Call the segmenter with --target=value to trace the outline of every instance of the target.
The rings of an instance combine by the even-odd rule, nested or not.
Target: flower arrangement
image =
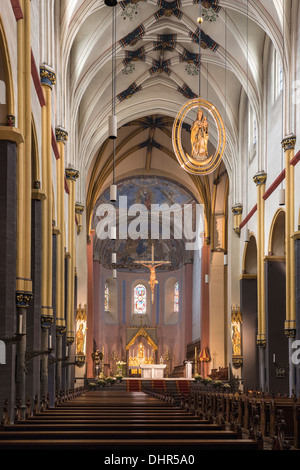
[[[120,382],[123,380],[123,375],[122,374],[118,375],[117,373],[116,378],[116,380]]]
[[[231,387],[230,384],[226,383],[224,385],[223,383],[223,388],[225,391],[229,391]]]
[[[116,374],[119,376],[122,376],[123,377],[125,372],[125,368],[126,362],[122,361],[118,361],[116,362],[117,368]]]
[[[97,383],[100,387],[104,387],[106,385],[106,381],[103,379],[99,379],[97,382]]]
[[[107,377],[106,379],[106,383],[112,385],[113,385],[116,380],[115,378],[111,377]]]
[[[95,383],[89,383],[88,385],[90,390],[95,390],[97,386],[97,384]]]
[[[196,373],[194,376],[195,381],[198,382],[202,380],[202,376],[200,374]]]
[[[212,383],[212,379],[209,377],[207,377],[202,380],[203,385],[207,386],[208,385]]]
[[[222,381],[218,380],[215,380],[213,384],[214,387],[217,388],[221,388],[222,386]]]

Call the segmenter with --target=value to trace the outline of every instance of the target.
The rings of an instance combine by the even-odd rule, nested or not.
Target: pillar
[[[242,204],[238,204],[240,203],[236,204],[232,207],[232,212],[234,216],[234,218],[233,229],[237,236],[240,236],[240,229],[239,225],[241,224],[242,220],[242,214],[243,208]]]
[[[87,327],[88,325],[87,338],[86,348],[87,364],[87,378],[94,377],[94,370],[92,358],[92,355],[94,351],[94,347],[93,342],[94,336],[93,332],[94,328],[94,313],[93,290],[93,232],[91,235],[87,235],[87,252],[88,274],[88,315],[88,319]]]
[[[25,394],[26,384],[26,316],[28,307],[32,297],[31,264],[31,191],[32,187],[31,162],[31,7],[30,0],[20,0],[20,5],[23,12],[23,18],[18,21],[17,26],[18,55],[17,59],[18,75],[18,126],[20,131],[24,137],[24,142],[20,143],[18,154],[17,177],[17,246],[16,269],[16,293],[17,319],[18,323],[22,318],[22,335],[17,344],[17,385],[16,394],[21,399],[23,416],[24,415],[26,398]]]
[[[259,385],[262,390],[265,390],[265,359],[266,337],[265,301],[265,277],[264,254],[265,235],[264,231],[265,207],[263,196],[265,189],[265,184],[267,176],[265,172],[259,171],[253,178],[254,181],[257,187],[257,298],[258,318],[257,341],[259,360]]]
[[[42,271],[41,294],[41,324],[42,328],[41,337],[41,349],[46,352],[42,357],[42,361],[41,382],[42,380],[41,392],[42,396],[46,396],[48,392],[48,358],[47,354],[49,338],[49,331],[53,318],[52,293],[52,257],[53,251],[52,247],[53,223],[52,170],[52,125],[51,121],[52,111],[51,94],[52,88],[56,81],[55,72],[49,67],[44,65],[40,67],[41,84],[44,92],[46,105],[42,109],[42,180],[43,186],[46,196],[42,206]]]
[[[68,250],[70,255],[69,262],[68,285],[67,312],[66,339],[68,345],[73,345],[75,338],[74,323],[75,309],[74,311],[75,291],[75,270],[76,266],[75,235],[75,183],[79,175],[79,171],[69,167],[65,171],[69,189],[68,212]],[[68,387],[71,388],[71,371],[69,366],[68,371]],[[71,363],[72,357],[76,354],[69,354],[69,360]]]
[[[296,335],[296,288],[295,281],[296,277],[295,262],[295,240],[293,236],[295,230],[294,209],[294,199],[295,195],[294,188],[294,166],[290,164],[291,160],[294,158],[294,152],[296,140],[295,135],[290,135],[282,140],[282,146],[285,152],[285,167],[286,183],[285,196],[286,217],[285,222],[286,244],[286,317],[284,325],[284,332],[289,341],[289,389],[290,395],[295,388],[295,366],[292,362],[291,358],[294,351],[292,348],[292,344]]]
[[[55,132],[60,158],[56,160],[57,170],[57,225],[58,229],[57,238],[57,258],[56,281],[56,351],[57,367],[56,388],[57,392],[62,390],[62,360],[66,353],[63,354],[63,337],[66,331],[65,312],[65,144],[68,139],[68,134],[65,129],[58,127]]]

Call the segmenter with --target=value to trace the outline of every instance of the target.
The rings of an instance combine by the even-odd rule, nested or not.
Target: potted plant
[[[225,383],[224,385],[223,383],[223,387],[224,391],[229,391],[231,387],[229,383]]]
[[[212,383],[212,379],[209,377],[207,377],[202,380],[202,384],[206,386]]]
[[[121,375],[116,375],[116,379],[119,383],[120,382],[123,380],[123,375],[119,374]]]
[[[106,385],[106,381],[104,379],[99,379],[97,382],[97,383],[101,389],[103,387]]]
[[[112,386],[116,380],[115,378],[111,377],[107,377],[106,379],[106,383]]]
[[[95,390],[97,388],[97,384],[95,383],[89,383],[88,385],[90,390]]]
[[[123,377],[125,372],[125,368],[126,362],[122,361],[118,361],[116,362],[117,368],[116,374],[119,376],[122,376]]]
[[[213,387],[218,389],[219,388],[223,387],[222,386],[222,381],[218,380],[215,380],[213,384]]]
[[[203,379],[201,375],[197,373],[194,375],[194,380],[197,382],[199,382]]]

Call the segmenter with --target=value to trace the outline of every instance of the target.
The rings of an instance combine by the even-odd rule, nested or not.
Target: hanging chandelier
[[[201,1],[199,1],[200,13],[197,21],[198,25],[199,57],[198,61],[199,69],[198,75],[199,79],[199,97],[186,102],[179,111],[174,121],[172,132],[172,139],[173,149],[179,163],[184,170],[195,175],[205,175],[214,171],[221,162],[225,150],[226,140],[226,136],[225,127],[221,116],[215,105],[208,101],[201,98],[201,25],[203,21],[201,14]],[[190,152],[184,150],[181,137],[183,125],[186,117],[195,108],[197,112],[197,116],[190,129]],[[203,111],[210,115],[214,122],[217,130],[217,143],[215,152],[211,155],[208,150],[209,136],[209,127],[208,120]]]

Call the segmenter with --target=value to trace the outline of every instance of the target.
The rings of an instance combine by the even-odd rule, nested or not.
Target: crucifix
[[[158,284],[158,281],[156,279],[156,273],[155,269],[159,266],[166,264],[170,264],[172,262],[168,261],[154,261],[154,244],[152,244],[152,260],[150,261],[138,261],[134,262],[137,263],[147,267],[150,271],[150,279],[149,283],[151,288],[152,298],[152,303],[153,305],[154,297],[154,292],[155,284]]]

